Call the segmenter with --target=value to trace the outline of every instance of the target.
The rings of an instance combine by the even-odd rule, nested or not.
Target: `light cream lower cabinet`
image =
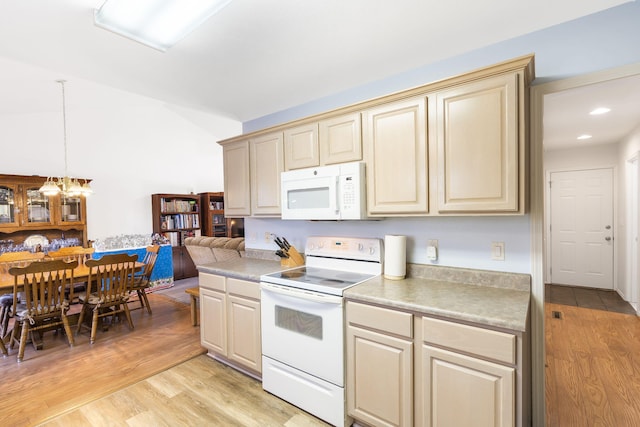
[[[261,371],[260,298],[259,283],[204,273],[200,272],[199,276],[200,294],[200,313],[201,343],[210,353],[235,366],[248,370],[252,373],[259,375]]]
[[[529,425],[528,399],[525,363],[522,359],[523,339],[520,335],[421,316],[398,310],[348,301],[346,308],[347,330],[347,411],[355,420],[370,426],[408,426],[441,427],[448,426],[465,427],[490,426],[497,427]]]

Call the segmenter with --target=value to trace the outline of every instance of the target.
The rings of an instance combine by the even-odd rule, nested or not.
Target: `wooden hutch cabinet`
[[[168,238],[172,246],[173,274],[175,280],[198,276],[197,269],[184,245],[184,238],[200,235],[200,196],[195,194],[152,194],[153,233],[158,233]]]
[[[22,244],[31,234],[43,235],[49,240],[64,238],[77,238],[86,248],[87,240],[86,199],[82,196],[66,196],[61,194],[53,196],[44,195],[39,190],[47,178],[42,176],[0,175],[0,240],[11,240],[16,244]],[[80,179],[82,181],[90,182],[90,180]]]

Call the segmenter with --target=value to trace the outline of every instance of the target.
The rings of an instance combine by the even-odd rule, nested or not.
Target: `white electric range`
[[[344,335],[344,316],[343,291],[382,273],[383,248],[382,239],[373,238],[314,237],[307,238],[305,250],[305,266],[261,276],[262,368],[263,389],[336,426],[350,425],[350,418],[346,415]]]

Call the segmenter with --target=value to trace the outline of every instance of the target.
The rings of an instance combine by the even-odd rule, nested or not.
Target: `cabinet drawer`
[[[352,302],[347,302],[347,320],[348,324],[355,324],[404,337],[413,338],[413,329],[412,314],[404,312],[373,306]]]
[[[424,317],[422,318],[422,338],[424,342],[432,343],[453,349],[492,359],[510,364],[516,364],[516,336],[511,334],[465,325]]]
[[[231,278],[227,278],[227,294],[233,294],[253,299],[260,300],[260,288],[259,283],[253,282],[237,279]]]
[[[225,276],[219,276],[206,273],[199,273],[199,286],[204,288],[216,290],[223,292],[226,290],[225,283]]]

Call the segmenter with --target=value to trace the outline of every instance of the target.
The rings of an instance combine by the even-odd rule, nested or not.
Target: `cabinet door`
[[[200,287],[200,318],[201,344],[209,350],[224,356],[227,356],[227,348],[226,297],[225,293],[210,289]]]
[[[20,225],[19,220],[20,204],[17,185],[8,185],[4,184],[0,186],[0,228],[5,227],[15,227]]]
[[[224,207],[226,216],[249,216],[251,213],[250,170],[250,158],[249,141],[237,141],[223,146],[224,182],[225,205]]]
[[[251,215],[281,216],[281,209],[280,174],[284,170],[283,159],[283,134],[279,132],[258,137],[251,141],[251,152],[250,156],[251,162]]]
[[[324,165],[356,161],[362,160],[361,116],[359,112],[321,120],[319,125],[320,162]]]
[[[423,426],[428,427],[444,427],[448,426],[465,427],[506,427],[515,425],[515,368],[501,365],[429,346],[422,345],[422,371],[424,376],[422,380],[423,412]]]
[[[520,167],[519,162],[521,148],[519,135],[518,86],[518,74],[511,74],[489,78],[457,87],[436,94],[438,154],[438,212],[515,212],[519,210]]]
[[[54,205],[52,202],[53,197],[46,196],[39,191],[40,185],[32,186],[24,186],[23,218],[22,223],[22,227],[40,227],[54,224]]]
[[[318,142],[318,125],[314,123],[284,130],[284,152],[285,158],[284,162],[285,170],[290,170],[318,166],[320,165],[319,149]]]
[[[260,311],[260,304],[259,300],[243,297],[235,294],[229,293],[227,302],[228,306],[228,356],[230,360],[233,360],[259,373],[261,372],[261,354]],[[252,286],[259,286],[254,282]]]
[[[424,214],[428,212],[428,186],[426,124],[426,99],[421,97],[388,104],[363,111],[363,141],[364,155],[367,166],[367,193],[368,213],[372,216],[386,216],[396,214]]]
[[[412,341],[402,339],[349,325],[347,329],[347,406],[349,415],[372,426],[413,426],[413,385],[412,376],[413,368]]]

